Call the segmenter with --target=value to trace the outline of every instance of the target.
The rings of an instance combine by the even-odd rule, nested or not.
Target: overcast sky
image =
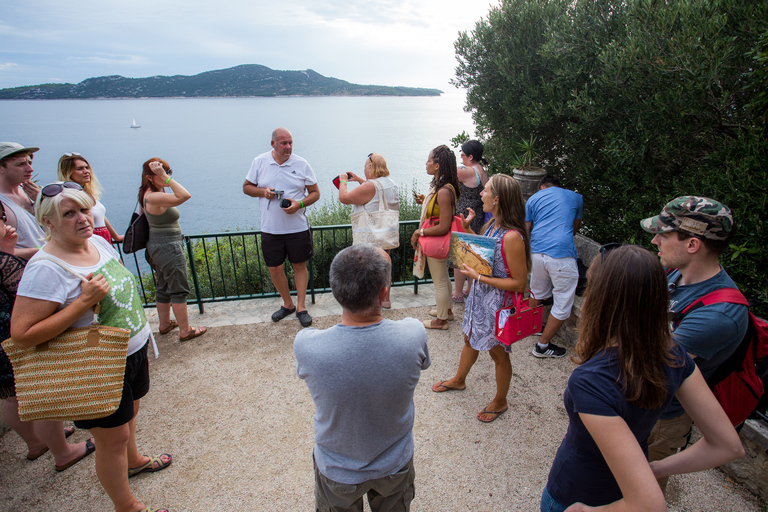
[[[26,0],[4,3],[0,17],[0,88],[61,82],[77,83],[89,77],[111,75],[142,77],[157,75],[187,75],[244,64],[260,64],[278,70],[314,70],[320,74],[362,84],[395,85],[438,88],[445,91],[456,90],[448,83],[454,76],[456,62],[453,44],[460,31],[471,30],[500,0],[291,0],[268,2],[261,0],[222,0],[218,2],[195,0],[133,0],[118,2],[99,0]]]

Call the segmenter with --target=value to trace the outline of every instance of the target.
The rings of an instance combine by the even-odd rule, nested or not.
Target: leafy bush
[[[462,33],[454,45],[459,62],[455,84],[468,89],[467,103],[489,154],[492,172],[510,172],[516,141],[535,137],[541,165],[584,196],[583,233],[601,242],[637,240],[648,244],[651,238],[640,227],[639,220],[658,213],[665,203],[679,195],[702,195],[717,199],[729,206],[739,227],[730,249],[723,257],[723,264],[749,298],[760,301],[758,311],[767,315],[766,290],[768,259],[762,249],[766,243],[766,184],[768,180],[768,142],[766,120],[768,73],[768,3],[738,0],[575,0],[509,0],[492,9],[471,33]]]

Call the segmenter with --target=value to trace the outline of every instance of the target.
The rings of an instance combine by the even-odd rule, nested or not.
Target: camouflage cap
[[[681,196],[669,202],[659,215],[642,220],[641,225],[644,230],[653,233],[663,233],[677,231],[714,240],[726,240],[733,227],[733,218],[730,209],[726,206],[719,202],[705,197],[695,196]]]

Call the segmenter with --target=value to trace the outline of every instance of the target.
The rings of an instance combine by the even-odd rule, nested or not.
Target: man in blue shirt
[[[553,303],[547,323],[532,351],[533,355],[540,358],[555,357],[563,357],[566,353],[565,349],[554,344],[551,340],[570,316],[578,280],[577,254],[574,239],[575,234],[580,224],[583,210],[583,200],[580,194],[561,188],[559,178],[547,174],[539,183],[539,191],[529,198],[526,204],[526,225],[530,235],[532,264],[530,288],[539,303],[552,297]]]
[[[662,266],[673,270],[667,275],[670,291],[670,313],[679,312],[704,295],[721,288],[736,288],[735,284],[719,263],[719,257],[726,248],[734,230],[732,213],[725,205],[709,198],[694,196],[681,196],[668,203],[659,215],[641,221],[642,229],[655,234],[652,243],[658,246]],[[736,349],[745,336],[748,325],[748,308],[742,305],[727,303],[716,303],[696,309],[686,315],[678,325],[672,325],[674,340],[693,357],[705,379],[709,378]],[[686,447],[693,422],[676,398],[658,420],[649,438],[649,461],[660,460]],[[659,481],[663,491],[667,483],[665,478]]]

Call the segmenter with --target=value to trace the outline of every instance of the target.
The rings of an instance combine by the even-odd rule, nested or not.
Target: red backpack
[[[734,426],[743,423],[756,408],[768,385],[768,324],[749,312],[748,328],[744,338],[732,355],[722,363],[706,381]],[[677,325],[686,314],[700,307],[723,302],[749,306],[748,301],[737,288],[723,288],[706,294],[692,303],[681,312],[674,315],[673,320]]]

